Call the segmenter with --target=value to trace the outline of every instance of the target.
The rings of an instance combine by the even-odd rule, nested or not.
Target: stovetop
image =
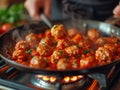
[[[53,88],[51,89],[47,89],[44,87],[45,88],[36,86],[32,83],[32,80],[35,75],[35,74],[28,73],[22,72],[8,65],[1,59],[0,60],[0,89],[5,90],[26,90],[24,89],[31,90],[53,90]],[[114,67],[117,67],[115,68],[113,67],[109,72],[107,75],[107,87],[105,88],[106,87],[101,88],[101,85],[105,83],[103,82],[104,80],[100,83],[101,82],[97,82],[100,80],[89,78],[87,79],[87,83],[82,86],[77,88],[77,86],[76,88],[75,86],[76,90],[120,90],[120,78],[119,73],[120,75],[120,70],[119,65]],[[74,90],[74,88],[73,86],[73,89],[62,89],[65,90]],[[56,90],[56,88],[54,89]],[[115,70],[112,70],[113,69]]]

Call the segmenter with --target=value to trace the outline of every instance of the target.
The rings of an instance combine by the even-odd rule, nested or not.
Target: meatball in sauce
[[[120,43],[117,37],[105,37],[100,34],[99,30],[92,28],[88,30],[87,35],[85,35],[78,29],[74,28],[68,29],[62,24],[57,24],[59,25],[55,25],[51,28],[44,31],[46,32],[42,33],[37,33],[39,34],[32,33],[28,34],[25,38],[17,42],[15,46],[14,50],[12,54],[11,59],[18,63],[26,65],[32,68],[38,69],[55,70],[75,70],[86,69],[94,67],[103,65],[108,64],[120,58]]]

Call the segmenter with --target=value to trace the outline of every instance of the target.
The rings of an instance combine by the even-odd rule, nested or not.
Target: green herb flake
[[[58,52],[61,56],[63,53],[62,51],[58,51]]]
[[[90,52],[88,50],[84,50],[83,53],[86,54]]]
[[[76,60],[73,60],[73,64],[76,68],[77,66],[77,64]]]
[[[31,53],[33,49],[34,48],[31,48],[25,52],[28,54],[32,54]]]

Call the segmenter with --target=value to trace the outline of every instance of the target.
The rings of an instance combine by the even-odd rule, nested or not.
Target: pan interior
[[[14,49],[14,44],[15,46],[16,42],[22,39],[24,39],[27,34],[32,33],[44,33],[45,30],[50,28],[48,27],[42,22],[34,22],[36,23],[31,23],[15,28],[6,33],[0,37],[0,55],[2,58],[5,57],[4,60],[10,64],[14,65],[14,63],[17,67],[17,65],[20,66],[22,65],[17,64],[14,62],[11,61],[13,60],[10,60],[11,55],[7,54],[10,47],[13,47],[12,49]],[[70,28],[77,28],[84,34],[86,33],[88,29],[93,28],[94,28],[98,29],[103,36],[107,36],[118,37],[120,36],[120,30],[119,28],[109,24],[107,24],[103,22],[96,21],[86,20],[85,21],[81,20],[65,20],[59,21],[59,20],[57,21],[50,21],[54,24],[61,24],[61,23],[65,25],[65,27],[69,29]],[[12,50],[11,51],[12,54]]]

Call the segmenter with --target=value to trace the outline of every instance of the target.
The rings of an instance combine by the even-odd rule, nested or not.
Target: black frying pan
[[[3,58],[5,62],[14,67],[22,71],[27,72],[38,74],[51,75],[64,75],[62,76],[69,75],[77,75],[81,74],[98,73],[102,73],[106,70],[110,68],[115,65],[120,63],[120,60],[115,61],[109,64],[104,65],[102,66],[98,66],[93,68],[80,70],[53,70],[37,69],[31,68],[27,66],[22,65],[11,60],[10,61],[10,57],[6,55],[7,52],[10,47],[15,45],[15,43],[21,39],[25,38],[26,35],[32,32],[35,33],[41,33],[39,32],[43,33],[46,29],[50,28],[48,27],[42,22],[36,22],[34,23],[30,23],[13,29],[6,33],[0,37],[0,54],[1,58]],[[101,22],[95,21],[86,20],[88,21],[74,20],[64,20],[62,21],[55,21],[52,23],[57,24],[61,24],[61,23],[65,25],[67,29],[68,28],[75,27],[81,29],[79,30],[84,30],[81,32],[85,33],[86,32],[84,26],[86,27],[87,24],[87,29],[92,28],[96,28],[104,35],[110,36],[110,35],[118,37],[120,36],[120,28],[116,27],[112,25]]]

